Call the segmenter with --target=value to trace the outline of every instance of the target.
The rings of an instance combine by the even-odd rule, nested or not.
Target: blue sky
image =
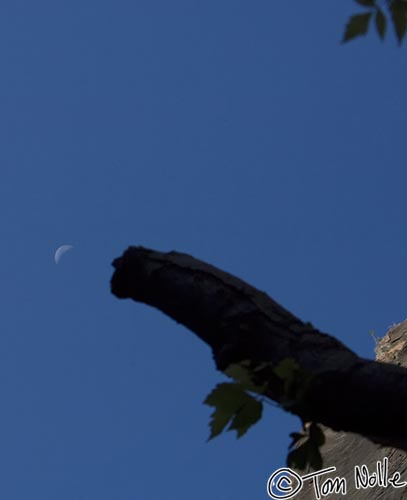
[[[382,45],[374,34],[346,45],[339,44],[347,17],[361,9],[351,2],[196,1],[66,1],[3,1],[0,10],[1,114],[0,187],[2,307],[0,346],[0,497],[9,500],[41,499],[78,500],[234,499],[265,498],[267,477],[285,462],[290,432],[300,429],[300,420],[267,406],[262,421],[239,441],[232,432],[207,443],[210,409],[201,403],[222,376],[215,369],[209,349],[190,332],[154,309],[110,295],[111,261],[131,245],[186,252],[229,271],[265,291],[300,318],[339,338],[361,356],[372,358],[374,346],[369,329],[382,336],[390,324],[406,319],[406,243],[405,91],[407,80],[404,48],[399,49],[392,36]],[[56,266],[52,257],[61,244],[75,245]]]

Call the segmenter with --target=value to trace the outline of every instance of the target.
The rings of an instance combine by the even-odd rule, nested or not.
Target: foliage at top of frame
[[[380,2],[379,0],[355,0],[355,2],[365,10],[351,16],[348,20],[342,40],[343,44],[359,36],[366,35],[371,25],[374,24],[377,33],[382,41],[385,37],[388,24],[392,27],[396,35],[399,44],[401,44],[407,31],[407,0],[385,0]]]

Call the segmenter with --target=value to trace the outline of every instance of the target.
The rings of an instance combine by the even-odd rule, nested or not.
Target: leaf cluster
[[[306,394],[313,377],[312,375],[304,370],[297,364],[293,358],[285,358],[272,370],[283,383],[283,396],[281,404],[284,408],[289,410],[298,404],[303,404]]]
[[[386,34],[388,24],[392,25],[400,45],[406,33],[407,27],[407,0],[386,0],[379,3],[379,0],[355,0],[356,3],[364,8],[364,11],[350,17],[346,26],[342,42],[347,42],[355,38],[366,34],[371,24],[374,23],[378,36],[383,40]]]
[[[238,439],[245,434],[249,428],[253,425],[261,418],[263,407],[262,401],[249,393],[263,394],[265,390],[265,386],[258,386],[253,383],[247,362],[243,362],[239,364],[230,365],[225,373],[236,381],[235,382],[218,384],[206,398],[204,403],[215,408],[215,410],[211,416],[210,426],[211,430],[209,440],[220,434],[226,427],[229,424],[228,430],[236,430]]]
[[[235,381],[218,384],[205,399],[204,403],[214,408],[210,423],[210,440],[222,433],[225,429],[229,430],[235,430],[239,439],[242,435],[262,417],[263,405],[268,388],[267,384],[259,385],[254,382],[259,374],[271,368],[274,375],[281,380],[283,388],[283,396],[281,405],[287,409],[291,408],[303,400],[312,377],[306,372],[291,358],[285,358],[275,366],[270,363],[262,363],[254,367],[247,361],[230,365],[224,372]],[[325,440],[321,427],[314,423],[307,423],[301,433],[292,433],[293,442],[290,446],[291,450],[287,458],[288,466],[303,470],[307,467],[318,469],[322,463],[322,459],[319,449]]]

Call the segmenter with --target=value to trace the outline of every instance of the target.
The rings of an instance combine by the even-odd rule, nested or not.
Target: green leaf
[[[274,373],[282,380],[284,385],[283,388],[284,392],[283,397],[280,401],[280,404],[287,409],[291,409],[295,406],[304,403],[307,393],[314,376],[301,368],[301,366],[292,358],[285,358],[277,364],[273,370]]]
[[[376,27],[378,34],[383,41],[385,35],[386,29],[386,18],[381,10],[378,8],[376,12],[375,21]]]
[[[210,439],[221,433],[232,418],[242,405],[244,400],[245,393],[239,384],[231,383],[222,383],[217,385],[207,397],[203,403],[216,408],[211,417],[210,425],[211,429]]]
[[[253,392],[260,394],[264,394],[267,388],[267,384],[263,384],[262,386],[257,385],[252,382],[252,372],[250,369],[250,361],[243,361],[237,364],[232,364],[228,366],[226,370],[224,370],[225,374],[232,378],[241,384],[244,389],[248,391]]]
[[[407,3],[402,0],[394,0],[390,5],[391,14],[394,27],[400,45],[406,33],[407,27]]]
[[[321,428],[316,423],[311,423],[310,425],[306,425],[302,432],[303,433],[291,433],[290,436],[294,439],[290,445],[291,450],[287,457],[287,466],[291,468],[295,468],[302,470],[309,468],[316,470],[321,470],[323,463],[320,448],[325,443],[325,437]]]
[[[228,430],[237,430],[237,438],[239,438],[246,433],[249,428],[253,425],[261,418],[263,406],[261,402],[258,401],[251,397],[248,398],[244,404],[237,413],[232,422]]]
[[[351,16],[346,26],[344,36],[342,42],[344,43],[358,36],[365,35],[368,29],[369,23],[373,12],[363,14],[359,14]]]
[[[234,379],[239,382],[243,385],[251,385],[251,377],[249,369],[250,361],[243,361],[235,364],[230,364],[224,372],[228,376]]]
[[[287,357],[278,363],[274,369],[274,373],[281,379],[285,380],[289,380],[293,379],[295,375],[300,369],[299,364],[292,358]]]
[[[235,383],[222,383],[217,385],[207,397],[203,403],[216,408],[212,414],[210,423],[211,431],[209,440],[220,434],[230,421],[230,426],[228,430],[237,430],[237,437],[241,437],[261,416],[262,410],[262,403],[246,393],[241,384]]]

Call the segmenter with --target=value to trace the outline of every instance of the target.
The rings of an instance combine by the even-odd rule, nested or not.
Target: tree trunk
[[[336,470],[320,476],[317,480],[310,480],[304,483],[303,489],[295,496],[295,500],[306,500],[317,497],[314,482],[318,481],[320,489],[326,479],[344,478],[347,489],[345,498],[361,500],[401,500],[407,498],[407,456],[405,452],[395,448],[380,446],[359,435],[351,433],[336,432],[330,429],[324,429],[326,441],[321,450],[324,461],[324,469],[334,466]],[[392,363],[407,367],[407,319],[401,323],[392,327],[376,346],[376,359],[381,362]],[[373,481],[370,487],[358,487],[354,473],[366,481],[366,470]],[[387,479],[385,473],[381,478],[378,484],[374,482],[373,474],[381,470],[385,472],[388,467]],[[397,479],[397,472],[401,475],[397,482],[403,486],[394,488],[389,480],[393,477]],[[332,500],[339,500],[345,497],[339,492],[326,497]],[[303,475],[303,471],[297,471],[298,475]],[[298,484],[294,479],[294,484]]]
[[[296,400],[286,409],[297,415],[305,422],[319,422],[334,430],[358,433],[379,444],[407,450],[407,369],[391,364],[362,359],[336,339],[319,331],[310,324],[303,322],[262,292],[233,276],[188,255],[175,252],[163,253],[141,247],[130,247],[121,257],[114,260],[113,265],[115,269],[111,282],[112,293],[121,298],[129,298],[156,307],[191,330],[211,347],[217,368],[222,371],[231,363],[249,359],[256,364],[267,362],[273,366],[291,357],[311,379],[304,396]],[[268,396],[280,404],[285,402],[284,383],[270,368],[259,382],[268,382]]]

